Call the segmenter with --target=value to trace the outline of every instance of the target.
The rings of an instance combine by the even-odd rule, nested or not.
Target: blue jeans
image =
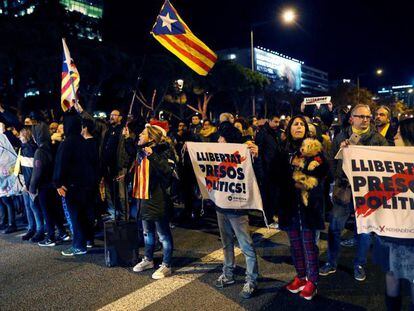
[[[40,188],[38,196],[39,203],[45,222],[45,230],[47,234],[49,239],[55,240],[55,225],[58,229],[59,235],[62,235],[66,233],[66,230],[64,226],[63,212],[61,206],[58,205],[54,188]]]
[[[27,192],[23,192],[23,197],[28,223],[28,231],[35,231],[35,232],[40,234],[44,233],[44,229],[43,216],[39,205],[38,198],[35,199],[35,201],[32,200]]]
[[[159,239],[162,244],[163,252],[163,264],[170,266],[171,264],[173,248],[173,240],[170,228],[168,219],[164,219],[159,221],[142,220],[144,234],[145,250],[145,257],[149,260],[153,260],[154,249],[155,245],[155,232],[157,232]]]
[[[221,240],[222,241],[224,258],[223,273],[227,278],[233,278],[233,272],[235,264],[233,230],[246,261],[246,281],[256,286],[258,275],[258,266],[256,254],[253,244],[253,242],[249,232],[248,215],[240,215],[228,213],[222,213],[217,210],[217,217]]]
[[[3,211],[2,214],[5,215],[1,218],[6,218],[6,209],[7,211],[8,226],[16,226],[16,222],[15,217],[16,217],[15,212],[15,208],[14,204],[13,199],[12,197],[7,197],[5,196],[0,198],[0,203],[2,206]]]
[[[331,221],[330,221],[328,233],[328,262],[334,267],[336,267],[340,249],[341,235],[342,232],[345,227],[346,222],[350,215],[354,210],[352,202],[347,205],[343,205],[335,204],[333,205]],[[354,260],[354,266],[360,265],[362,266],[366,264],[367,260],[367,256],[370,246],[371,242],[371,238],[370,234],[357,234],[356,226],[354,232],[354,237],[357,244],[357,251],[356,256]]]

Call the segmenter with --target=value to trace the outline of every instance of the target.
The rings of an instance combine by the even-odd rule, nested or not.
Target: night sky
[[[411,0],[377,1],[349,0],[345,1],[331,0],[278,1],[263,0],[171,0],[173,4],[182,18],[197,36],[203,40],[213,50],[235,47],[248,47],[250,23],[273,21],[267,24],[259,26],[255,31],[255,44],[271,49],[304,61],[308,65],[327,71],[331,79],[342,78],[356,78],[356,74],[361,74],[361,86],[377,87],[381,85],[414,83],[414,50],[413,19],[414,5]],[[137,54],[168,52],[148,34],[164,1],[160,0],[125,2],[121,7],[120,2],[108,0],[105,5],[105,39]],[[298,25],[285,26],[278,16],[283,8],[294,7],[298,13]],[[374,72],[377,67],[384,68],[384,76],[375,78]]]

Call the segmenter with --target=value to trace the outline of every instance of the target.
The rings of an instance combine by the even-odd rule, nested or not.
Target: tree
[[[354,106],[359,103],[360,104],[364,104],[369,105],[373,111],[377,105],[373,99],[373,95],[368,89],[364,88],[359,88],[359,97],[358,94],[358,90],[356,86],[349,84],[341,84],[336,88],[331,90],[332,97],[332,101],[336,109],[340,109],[345,108],[349,105]]]

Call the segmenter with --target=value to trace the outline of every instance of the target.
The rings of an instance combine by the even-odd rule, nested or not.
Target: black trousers
[[[94,237],[94,221],[95,217],[94,212],[94,202],[96,197],[96,193],[94,190],[84,189],[77,187],[70,187],[65,198],[72,224],[73,230],[73,247],[83,250],[86,249],[86,245],[87,241],[93,241]]]

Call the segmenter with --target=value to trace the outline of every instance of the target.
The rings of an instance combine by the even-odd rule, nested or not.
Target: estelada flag
[[[65,39],[62,38],[63,50],[62,78],[61,87],[61,106],[63,111],[70,109],[73,105],[73,100],[76,100],[76,96],[79,86],[80,80],[80,76],[78,71],[70,55],[70,53],[66,43]]]
[[[136,166],[134,167],[135,171],[133,183],[132,196],[133,198],[140,199],[149,200],[149,166],[150,166],[148,158],[146,156],[142,157],[139,154],[137,159],[134,164]]]
[[[161,43],[166,48],[197,73],[204,76],[207,75],[217,60],[217,55],[199,39],[193,34],[189,28],[180,17],[175,9],[168,0],[166,0],[163,5],[151,32],[155,39]]]

